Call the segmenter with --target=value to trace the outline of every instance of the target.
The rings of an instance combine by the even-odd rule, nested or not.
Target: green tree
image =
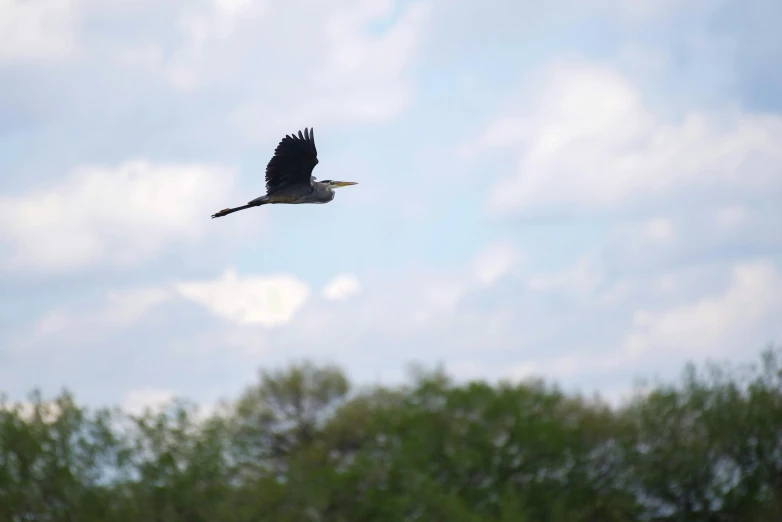
[[[416,372],[409,384],[392,388],[374,387],[353,391],[340,368],[302,363],[262,374],[237,400],[208,415],[180,399],[159,410],[131,416],[117,409],[92,410],[78,406],[67,391],[48,401],[35,392],[23,406],[0,401],[0,521],[158,522],[255,521],[366,522],[446,520],[462,522],[778,521],[782,519],[782,353],[769,348],[757,366],[737,368],[711,364],[700,372],[690,365],[678,384],[658,385],[620,410],[561,390],[539,380],[519,383],[454,382],[441,370]]]

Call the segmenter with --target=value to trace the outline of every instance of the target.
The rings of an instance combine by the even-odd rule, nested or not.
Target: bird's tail
[[[221,217],[238,211],[257,206],[264,204],[266,202],[259,202],[257,203],[249,204],[233,208],[228,208],[220,211],[216,213],[211,216],[212,218]]]

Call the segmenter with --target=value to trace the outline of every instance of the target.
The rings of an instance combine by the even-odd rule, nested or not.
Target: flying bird
[[[358,184],[354,182],[326,180],[318,181],[311,173],[319,162],[312,129],[305,128],[304,133],[298,130],[298,135],[286,135],[280,142],[266,168],[266,195],[254,199],[245,205],[233,208],[227,208],[212,215],[212,218],[221,217],[240,210],[267,204],[279,204],[328,203],[334,199],[334,188]]]

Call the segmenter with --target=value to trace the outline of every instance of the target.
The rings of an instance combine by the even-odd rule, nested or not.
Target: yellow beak
[[[358,184],[357,182],[337,181],[336,181],[332,183],[334,186],[339,187],[349,186]]]

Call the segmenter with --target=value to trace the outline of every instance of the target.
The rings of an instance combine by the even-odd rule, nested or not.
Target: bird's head
[[[323,183],[327,185],[330,189],[333,189],[346,186],[356,185],[358,183],[356,182],[340,181],[328,180],[324,180],[320,183]]]

